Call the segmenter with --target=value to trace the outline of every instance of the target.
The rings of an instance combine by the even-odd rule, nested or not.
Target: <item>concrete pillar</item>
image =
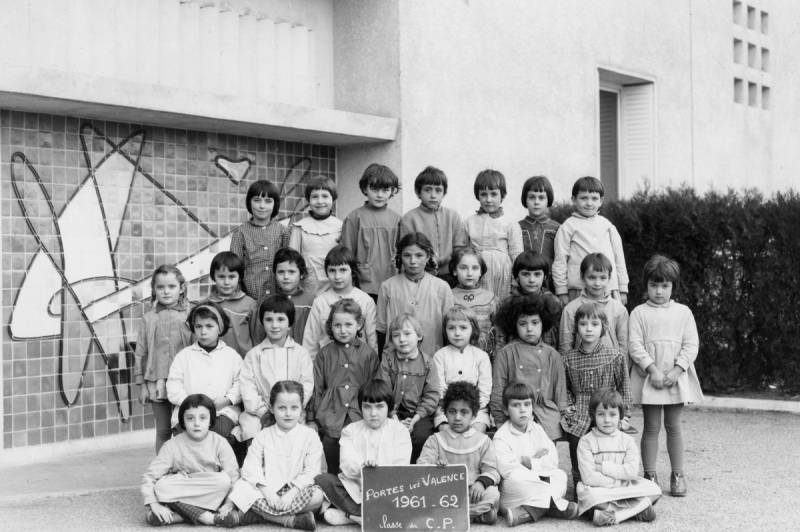
[[[239,15],[234,11],[228,11],[219,13],[219,54],[218,58],[222,80],[220,87],[220,92],[227,94],[238,95],[240,82],[239,75]]]
[[[115,42],[115,31],[116,19],[115,12],[118,2],[109,2],[102,0],[80,0],[80,3],[88,3],[92,15],[89,22],[89,37],[91,61],[90,72],[95,75],[115,78],[116,65],[115,58],[116,47]],[[77,0],[69,0],[72,4]],[[71,27],[68,34],[72,34]]]
[[[210,6],[202,7],[199,12],[201,48],[200,69],[201,86],[202,90],[209,92],[216,93],[220,92],[219,29],[219,12],[217,6]]]
[[[30,58],[28,43],[30,39],[29,34],[29,0],[4,0],[3,5],[3,16],[0,20],[0,62],[20,64],[29,64]],[[24,46],[19,45],[26,42]]]
[[[134,1],[116,2],[115,17],[114,43],[115,51],[115,78],[133,81],[138,80],[138,61],[139,47],[137,46],[138,34],[137,6]]]
[[[66,39],[65,43],[66,49],[66,70],[79,73],[90,73],[92,60],[91,54],[92,50],[90,34],[90,17],[87,16],[87,7],[86,2],[78,1],[74,1],[67,4],[67,27],[69,28],[70,38]]]
[[[255,16],[251,14],[244,14],[239,17],[239,73],[240,77],[239,94],[246,97],[256,97],[258,93],[258,80],[256,59],[257,37],[257,21]]]
[[[138,48],[137,61],[137,71],[138,81],[148,83],[157,84],[159,80],[160,47],[159,42],[159,0],[135,0],[137,7],[137,19],[138,33],[132,37],[136,42]]]
[[[292,99],[292,85],[291,81],[292,67],[291,63],[292,59],[292,27],[290,23],[286,22],[280,22],[275,24],[275,49],[276,71],[276,100],[280,102],[291,103]]]
[[[303,26],[296,26],[291,29],[292,34],[291,45],[291,83],[292,103],[297,105],[308,106],[308,93],[309,89],[308,80],[308,57],[309,53],[308,46],[308,28]]]
[[[30,47],[30,63],[35,66],[60,70],[66,70],[66,48],[64,44],[67,40],[67,0],[29,0],[29,38],[27,42],[15,44]],[[81,2],[82,9],[87,16],[92,15],[88,11],[88,6],[85,2]]]
[[[181,57],[180,50],[180,0],[159,0],[158,5],[159,62],[159,84],[169,86],[178,86],[180,82],[180,61]]]
[[[200,8],[198,3],[182,3],[179,10],[180,26],[180,86],[189,89],[199,90],[201,86],[201,71],[204,66],[201,57]]]
[[[276,77],[275,44],[275,26],[273,21],[269,19],[262,19],[257,21],[257,39],[256,50],[257,72],[258,97],[267,100],[274,101],[276,97]]]

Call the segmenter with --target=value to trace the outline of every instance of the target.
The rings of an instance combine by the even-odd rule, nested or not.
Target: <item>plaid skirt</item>
[[[260,498],[252,505],[251,509],[257,513],[263,515],[274,516],[297,515],[306,506],[313,496],[316,489],[321,489],[315,483],[303,489],[296,495],[288,509],[279,511],[270,507],[264,498]],[[282,487],[277,493],[279,497],[283,495],[292,488],[287,484]]]

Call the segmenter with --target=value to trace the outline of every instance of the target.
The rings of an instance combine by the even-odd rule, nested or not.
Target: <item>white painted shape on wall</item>
[[[113,276],[114,272],[111,261],[103,219],[97,194],[91,183],[87,182],[78,191],[64,209],[59,219],[65,266],[64,270],[67,280],[71,283],[93,277]]]
[[[62,285],[62,280],[46,253],[40,250],[34,257],[19,290],[9,325],[11,333],[14,338],[23,339],[36,337],[61,335],[61,316],[48,314],[48,309],[52,296],[60,290]]]
[[[95,176],[102,201],[111,244],[111,250],[115,249],[118,240],[127,203],[128,194],[133,177],[134,167],[128,160],[117,152],[109,156],[95,171]]]

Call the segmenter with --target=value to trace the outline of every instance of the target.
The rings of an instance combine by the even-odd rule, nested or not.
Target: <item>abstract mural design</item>
[[[181,249],[170,245],[168,233],[147,235],[168,239],[165,248],[198,294],[207,288],[208,267],[215,253],[229,249],[231,233],[239,223],[215,224],[226,231],[221,235],[205,220],[186,204],[164,184],[169,181],[153,172],[142,156],[152,151],[146,129],[134,130],[123,138],[112,138],[87,121],[78,128],[81,152],[85,160],[85,174],[72,194],[59,205],[51,196],[52,180],[45,179],[23,149],[10,154],[10,188],[36,248],[15,294],[7,328],[13,342],[55,341],[57,390],[65,407],[81,406],[81,395],[94,368],[91,362],[98,354],[104,363],[107,385],[121,421],[128,422],[138,406],[132,381],[134,359],[132,346],[142,306],[151,299],[149,272],[155,265],[144,262],[139,269],[132,266],[141,232],[131,211],[150,202],[157,207],[153,218],[185,224],[191,245]],[[283,160],[284,173],[275,179],[285,201],[279,218],[286,224],[306,209],[302,188],[321,161],[301,153]],[[212,157],[213,163],[233,186],[231,199],[239,200],[254,175],[254,156],[231,157],[229,153]],[[211,219],[216,213],[212,207],[206,211]],[[330,166],[319,172],[330,175]],[[152,190],[152,195],[142,194],[141,190]]]

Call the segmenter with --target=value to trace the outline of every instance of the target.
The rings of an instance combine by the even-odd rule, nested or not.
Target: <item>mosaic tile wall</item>
[[[304,215],[303,184],[315,174],[337,177],[334,147],[76,118],[1,110],[0,115],[0,180],[2,204],[3,446],[7,448],[37,445],[155,427],[152,412],[138,404],[136,385],[131,385],[133,357],[129,342],[134,341],[149,292],[150,272],[161,263],[177,264],[190,282],[190,299],[199,299],[208,294],[207,266],[215,253],[229,248],[230,232],[248,218],[244,203],[247,187],[256,179],[272,180],[282,192],[281,220]]]

